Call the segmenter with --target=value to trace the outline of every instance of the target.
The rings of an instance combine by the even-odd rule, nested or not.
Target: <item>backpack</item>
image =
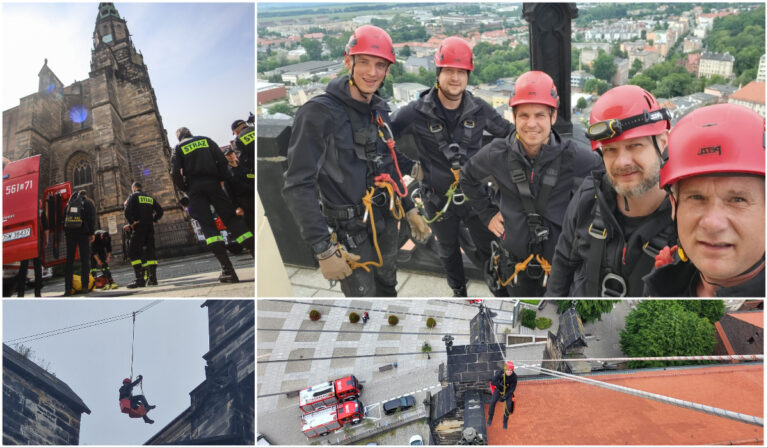
[[[71,197],[66,207],[64,222],[64,229],[79,229],[83,227],[85,215],[84,213],[85,201],[81,195],[78,194]]]

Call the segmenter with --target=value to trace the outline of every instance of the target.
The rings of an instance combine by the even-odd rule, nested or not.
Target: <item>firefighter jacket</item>
[[[95,238],[91,245],[91,253],[97,255],[103,259],[106,258],[107,253],[112,253],[111,238],[108,232],[100,230],[95,233]]]
[[[475,97],[469,92],[465,90],[458,114],[458,121],[451,134],[451,127],[441,114],[437,88],[434,87],[423,92],[420,97],[398,111],[393,118],[393,129],[400,148],[410,156],[418,156],[424,175],[422,183],[425,190],[430,190],[442,198],[455,179],[451,170],[454,158],[459,158],[460,167],[483,147],[483,132],[486,131],[495,137],[506,137],[513,129],[512,125],[483,100]],[[455,142],[459,147],[448,147]]]
[[[330,81],[324,94],[314,97],[299,109],[296,114],[287,152],[288,165],[282,194],[300,229],[301,236],[317,252],[330,241],[329,226],[334,227],[333,219],[324,217],[324,209],[350,210],[350,219],[357,219],[362,229],[362,198],[373,184],[375,175],[386,173],[399,185],[400,191],[406,187],[400,184],[390,150],[377,133],[381,130],[387,138],[387,131],[379,128],[374,121],[377,115],[389,124],[389,107],[381,97],[374,95],[370,103],[357,101],[350,96],[349,76],[343,76]],[[398,153],[399,166],[402,173],[408,173],[414,163]],[[384,212],[388,213],[388,199],[384,205],[373,208],[375,221],[381,222]],[[406,211],[414,206],[404,198],[403,205]]]
[[[125,206],[124,215],[129,224],[139,221],[138,225],[149,226],[158,221],[163,215],[163,209],[154,198],[141,191],[136,191],[128,199]]]
[[[617,207],[616,193],[604,171],[597,171],[585,180],[571,201],[566,211],[561,233],[556,247],[552,268],[545,295],[551,297],[592,297],[609,295],[621,288],[620,281],[624,282],[624,295],[631,297],[641,297],[643,290],[642,277],[649,273],[654,266],[655,256],[663,247],[674,244],[676,237],[669,200],[665,198],[656,210],[648,216],[629,218],[623,216]],[[602,284],[608,274],[620,276],[622,280],[614,277]]]
[[[254,173],[254,169],[255,161],[254,157],[255,135],[255,130],[253,126],[248,126],[239,132],[235,139],[235,145],[240,154],[239,157],[240,162],[249,173]]]
[[[519,166],[524,173],[524,179],[533,197],[539,199],[539,194],[547,184],[549,192],[542,204],[536,203],[541,228],[546,230],[546,238],[540,241],[541,253],[547,261],[551,261],[566,210],[572,194],[590,172],[602,168],[602,161],[598,155],[570,140],[564,140],[552,129],[549,144],[544,144],[536,158],[531,162],[514,132],[504,139],[496,139],[484,147],[464,165],[461,176],[461,185],[473,208],[486,226],[499,210],[503,216],[505,232],[501,239],[502,246],[508,253],[508,257],[516,261],[525,260],[531,253],[528,215],[515,180],[520,181],[522,177],[513,180],[513,166]],[[485,192],[484,185],[488,178],[494,179],[498,189],[497,196],[493,202]]]
[[[94,235],[96,227],[96,213],[94,204],[90,199],[86,198],[83,202],[83,209],[81,215],[83,219],[83,224],[81,227],[74,229],[64,228],[65,234],[74,236],[79,235],[84,235],[89,236]]]
[[[184,140],[177,144],[174,150],[172,160],[172,178],[177,188],[188,192],[196,190],[204,186],[208,187],[212,183],[224,182],[228,177],[227,162],[218,145],[211,139],[201,136],[195,136]]]
[[[649,297],[697,297],[696,290],[698,284],[701,280],[699,271],[690,261],[684,262],[675,256],[676,261],[656,269],[642,279],[646,285],[642,296]],[[731,287],[720,288],[715,291],[715,297],[765,297],[765,271],[764,266],[757,275],[742,283]],[[761,262],[765,260],[764,255]]]
[[[248,173],[242,164],[238,164],[237,166],[229,166],[227,167],[229,175],[226,185],[227,192],[235,206],[241,206],[243,201],[248,201],[253,202],[255,192],[254,189],[254,178],[252,173]]]
[[[140,383],[141,379],[137,379],[131,383],[127,383],[122,385],[119,390],[119,399],[121,400],[125,398],[132,398],[132,391],[134,387]]]
[[[513,396],[515,391],[518,379],[517,375],[513,370],[512,375],[508,376],[506,375],[503,369],[495,372],[494,376],[491,383],[498,391],[504,400],[511,395]]]

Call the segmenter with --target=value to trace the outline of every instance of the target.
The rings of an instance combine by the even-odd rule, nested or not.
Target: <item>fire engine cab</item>
[[[353,375],[323,383],[301,390],[299,396],[301,410],[305,414],[349,400],[355,399],[359,397],[363,387]]]
[[[352,400],[328,407],[306,414],[302,416],[302,432],[309,438],[326,435],[333,431],[337,430],[348,424],[359,424],[365,417],[364,408],[358,400],[352,398]]]

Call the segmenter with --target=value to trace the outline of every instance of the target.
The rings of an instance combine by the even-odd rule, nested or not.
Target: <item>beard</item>
[[[646,193],[654,188],[658,188],[660,176],[659,165],[658,160],[655,165],[649,172],[635,165],[627,169],[614,170],[608,173],[607,177],[614,190],[619,194],[628,198],[638,197]],[[643,175],[640,182],[632,186],[626,187],[617,185],[614,179],[617,176],[638,171]]]

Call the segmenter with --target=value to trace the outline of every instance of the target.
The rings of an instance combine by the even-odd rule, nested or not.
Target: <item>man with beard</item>
[[[654,265],[655,256],[674,239],[674,228],[670,214],[670,204],[666,192],[659,187],[659,172],[663,153],[666,149],[670,119],[669,112],[661,107],[651,94],[640,87],[629,85],[611,89],[598,99],[592,110],[587,134],[593,149],[602,155],[605,171],[595,172],[585,180],[569,205],[563,224],[563,230],[557,243],[550,281],[545,296],[558,297],[640,297],[643,291],[642,277],[649,273]]]
[[[644,295],[671,297],[765,297],[765,225],[766,221],[765,182],[765,119],[752,110],[733,104],[720,104],[697,109],[681,119],[669,136],[669,160],[661,170],[660,185],[669,191],[679,238],[679,248],[673,246],[665,261],[657,257],[657,269],[644,278],[647,288]]]

